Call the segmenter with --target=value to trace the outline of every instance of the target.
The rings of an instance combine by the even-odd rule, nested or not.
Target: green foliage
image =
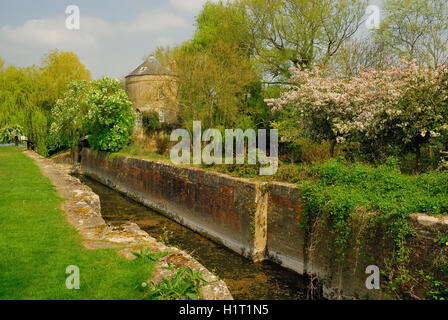
[[[156,137],[156,152],[161,155],[165,155],[168,150],[168,146],[169,148],[170,141],[169,137],[161,136],[163,137]]]
[[[440,171],[444,171],[448,170],[448,152],[441,152],[442,157],[438,168]]]
[[[36,152],[43,156],[48,156],[47,141],[47,132],[48,134],[47,125],[47,118],[43,112],[39,110],[35,110],[31,115],[31,127],[28,136],[35,144],[35,148]]]
[[[143,112],[142,115],[142,122],[143,128],[147,134],[150,134],[159,130],[163,128],[160,122],[159,115],[157,112],[153,111],[154,112]]]
[[[189,128],[194,120],[202,121],[203,128],[213,128],[221,124],[227,128],[235,125],[239,118],[239,114],[244,113],[246,90],[257,81],[256,71],[248,58],[232,43],[228,43],[218,40],[204,48],[196,48],[190,43],[185,43],[181,46],[166,50],[159,49],[156,54],[159,60],[165,64],[169,61],[175,60],[179,67],[179,96],[182,107],[182,118],[184,127]]]
[[[34,66],[20,69],[13,66],[4,67],[0,68],[0,128],[9,124],[18,124],[23,128],[23,132],[35,145],[36,151],[43,155],[47,155],[52,152],[57,147],[58,143],[54,138],[48,135],[49,127],[52,122],[51,110],[55,105],[57,100],[62,97],[67,85],[70,81],[82,79],[86,80],[90,80],[90,73],[80,62],[77,56],[71,52],[64,52],[54,51],[45,56],[40,67]]]
[[[159,238],[159,241],[164,244],[167,245],[171,244],[170,243],[170,237],[174,236],[173,235],[173,231],[169,231],[167,227],[164,225],[162,228],[162,234]]]
[[[21,126],[24,134],[30,139],[36,136],[38,132],[33,132],[38,128],[35,120],[33,127],[32,115],[36,112],[43,112],[36,105],[38,101],[38,96],[39,91],[38,84],[39,76],[38,71],[35,67],[29,68],[18,69],[12,66],[6,68],[0,69],[0,128],[12,124],[16,124]]]
[[[252,49],[249,44],[251,36],[249,27],[244,12],[238,6],[230,4],[207,2],[204,6],[196,19],[196,25],[197,27],[193,38],[190,42],[194,48],[207,48],[213,45],[218,40],[231,44],[248,55]]]
[[[144,248],[139,251],[141,252],[132,252],[132,253],[136,258],[138,260],[142,261],[153,262],[157,261],[165,256],[169,254],[169,252],[152,252],[150,248]]]
[[[438,240],[437,242],[439,246],[444,247],[448,246],[448,232],[443,232],[445,233],[439,232],[438,235]]]
[[[116,80],[105,77],[103,79],[93,82],[91,91],[87,94],[87,104],[88,108],[87,119],[87,129],[90,134],[88,140],[93,149],[105,151],[116,152],[120,150],[126,143],[131,135],[134,126],[135,116],[131,102],[126,92],[120,88],[120,83]]]
[[[42,92],[40,92],[39,106],[45,110],[50,112],[56,103],[56,101],[62,97],[67,88],[67,84],[74,80],[80,80],[91,81],[91,76],[90,71],[80,62],[78,57],[72,52],[55,50],[45,55],[42,61],[42,66],[40,69],[39,81],[41,86]]]
[[[408,216],[413,213],[426,213],[430,215],[443,214],[448,213],[448,173],[442,173],[434,172],[417,176],[407,176],[400,173],[396,159],[390,159],[386,164],[374,167],[358,163],[349,164],[340,159],[317,165],[312,168],[312,174],[318,182],[306,182],[301,185],[305,202],[306,213],[302,224],[309,229],[315,219],[323,216],[327,217],[335,236],[335,250],[343,259],[351,233],[350,218],[355,211],[361,209],[378,213],[371,217],[373,223],[387,226],[388,234],[399,256],[406,238],[414,232],[407,223]]]
[[[52,146],[54,149],[61,148],[69,148],[78,144],[79,139],[89,134],[89,141],[95,150],[111,151],[114,152],[118,151],[126,144],[132,133],[135,116],[129,99],[125,91],[121,89],[118,81],[104,77],[103,79],[90,83],[86,81],[74,81],[70,83],[64,95],[63,99],[59,99],[52,111],[53,122],[50,129]]]
[[[311,180],[301,184],[305,206],[305,213],[300,225],[307,231],[309,236],[316,238],[315,232],[319,233],[316,222],[323,222],[326,230],[330,229],[329,258],[340,267],[345,267],[350,258],[347,253],[361,249],[363,259],[375,258],[375,263],[380,266],[386,279],[384,287],[398,297],[416,298],[415,287],[431,287],[427,292],[427,298],[437,299],[446,297],[446,282],[438,281],[429,282],[428,278],[422,278],[418,273],[410,246],[413,242],[415,233],[409,222],[409,216],[414,213],[425,213],[431,215],[446,215],[448,211],[448,172],[433,172],[416,176],[403,175],[399,169],[399,161],[395,158],[389,158],[385,164],[375,167],[359,163],[348,163],[340,159],[313,166],[310,172]],[[442,278],[446,268],[446,242],[443,246],[441,241],[447,240],[444,236],[440,236],[439,242],[440,250],[429,256],[433,259],[428,268],[428,272]],[[365,230],[361,234],[360,228]]]
[[[87,131],[86,116],[88,112],[88,108],[86,99],[90,88],[90,83],[86,81],[78,80],[69,83],[62,99],[57,100],[55,107],[52,109],[51,116],[53,120],[50,128],[51,142],[52,149],[65,148],[69,148],[77,145],[80,139],[88,133]]]
[[[7,126],[1,129],[0,132],[0,143],[13,143],[15,140],[16,135],[20,140],[20,138],[23,134],[23,132],[21,126],[17,125],[12,125],[14,126]]]
[[[176,269],[170,264],[165,269],[169,270],[175,274],[172,277],[164,278],[162,283],[156,285],[152,282],[148,292],[145,298],[152,300],[197,300],[201,299],[200,290],[201,285],[206,282],[203,278],[202,273],[187,267],[184,267]]]
[[[294,1],[284,0],[274,1],[252,0],[237,1],[246,16],[245,20],[251,33],[251,45],[253,49],[257,64],[266,74],[275,79],[284,80],[289,77],[289,69],[297,64],[308,66],[317,61],[325,63],[335,54],[346,40],[353,36],[360,24],[365,13],[366,1],[342,0],[329,1],[313,0],[298,0]]]
[[[426,299],[429,300],[448,300],[448,288],[446,287],[444,282],[435,279],[435,277],[431,276],[426,276],[425,280],[430,282],[431,286],[430,290],[426,293]]]

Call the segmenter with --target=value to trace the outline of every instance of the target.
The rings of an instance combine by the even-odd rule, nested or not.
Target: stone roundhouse
[[[136,133],[143,133],[142,122],[143,113],[157,112],[159,115],[160,122],[169,125],[177,124],[179,113],[179,103],[178,99],[179,81],[177,73],[177,66],[175,62],[171,63],[170,68],[166,68],[160,64],[154,56],[151,56],[126,77],[125,86],[137,114]]]

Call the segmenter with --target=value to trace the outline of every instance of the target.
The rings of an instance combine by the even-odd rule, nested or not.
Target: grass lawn
[[[129,261],[117,255],[116,249],[88,250],[83,247],[80,235],[66,220],[64,211],[59,208],[63,200],[58,196],[52,183],[43,175],[33,161],[21,152],[19,148],[11,147],[0,147],[0,299],[142,299],[145,293],[137,288],[152,274],[155,262],[139,259]],[[77,265],[80,270],[80,290],[68,290],[65,283],[68,276],[65,272],[68,265]]]

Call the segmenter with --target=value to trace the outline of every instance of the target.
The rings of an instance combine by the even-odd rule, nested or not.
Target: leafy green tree
[[[28,68],[18,69],[13,66],[9,66],[0,70],[0,128],[6,125],[21,124],[25,115],[25,110],[36,103],[36,88],[37,76],[35,68]]]
[[[68,148],[72,147],[78,144],[80,138],[81,138],[87,134],[86,123],[86,116],[88,112],[87,97],[90,87],[90,82],[83,80],[76,80],[69,83],[67,90],[64,94],[63,98],[58,100],[52,111],[52,117],[53,121],[50,128],[50,144],[53,149]]]
[[[39,110],[37,110],[31,115],[32,131],[32,137],[33,141],[36,141],[35,146],[36,152],[43,156],[48,156],[48,151],[47,147],[46,142],[48,131],[47,127],[48,123],[47,118],[43,112]]]
[[[93,82],[91,90],[88,93],[86,101],[88,110],[86,120],[86,128],[90,135],[88,139],[91,146],[96,150],[115,152],[119,151],[126,143],[131,135],[133,130],[135,118],[135,113],[132,107],[132,103],[129,98],[126,92],[120,88],[120,84],[118,80],[105,77],[103,79]]]
[[[193,121],[198,120],[202,121],[204,129],[207,127],[211,128],[220,125],[226,127],[234,125],[240,117],[246,98],[246,89],[257,81],[257,75],[251,63],[244,53],[231,44],[219,41],[208,48],[198,49],[192,47],[190,43],[173,49],[158,50],[156,54],[160,61],[165,62],[175,60],[179,65],[180,95],[184,125],[190,129]]]
[[[365,11],[366,1],[350,0],[278,0],[274,1],[254,0],[240,0],[239,4],[247,14],[247,21],[252,39],[256,58],[266,76],[276,79],[285,81],[290,75],[290,68],[299,64],[303,66],[309,66],[314,62],[320,62],[326,64],[338,51],[344,42],[351,38],[356,32],[361,24]]]
[[[245,51],[249,57],[254,49],[251,43],[251,36],[249,26],[247,22],[247,16],[240,6],[234,3],[229,3],[225,4],[221,1],[217,3],[207,2],[196,19],[196,29],[193,38],[189,43],[196,49],[202,49],[209,48],[218,41],[228,44],[239,50]]]
[[[56,50],[46,55],[42,60],[41,74],[39,83],[41,88],[40,106],[49,112],[54,105],[55,105],[57,100],[63,96],[69,82],[73,80],[90,80],[91,76],[90,71],[80,62],[78,57],[73,52]]]
[[[90,79],[90,73],[79,61],[75,54],[68,52],[62,52],[54,51],[49,54],[43,59],[41,67],[34,66],[25,68],[17,68],[13,66],[3,67],[0,68],[0,127],[8,125],[21,125],[24,133],[36,145],[36,151],[43,155],[47,155],[52,152],[55,144],[53,139],[50,139],[48,134],[49,126],[53,121],[51,114],[51,110],[55,105],[57,100],[63,96],[68,82],[78,79]]]

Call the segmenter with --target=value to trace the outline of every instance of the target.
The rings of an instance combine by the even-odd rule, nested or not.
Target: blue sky
[[[172,45],[180,43],[191,38],[194,30],[194,20],[206,0],[103,0],[38,0],[0,0],[0,56],[7,64],[22,67],[34,64],[39,64],[44,54],[54,49],[74,51],[96,79],[104,75],[121,78],[140,64],[144,56],[155,50],[159,45]],[[67,30],[65,26],[66,10],[67,5],[76,5],[80,8],[81,30]],[[378,4],[382,0],[371,0],[371,4]]]

